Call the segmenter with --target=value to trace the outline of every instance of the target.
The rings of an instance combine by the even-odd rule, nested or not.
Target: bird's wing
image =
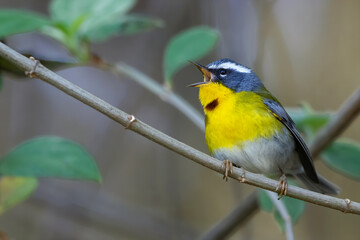
[[[311,154],[300,133],[296,128],[295,124],[291,118],[275,97],[273,97],[270,93],[261,93],[258,95],[262,96],[264,104],[266,105],[271,112],[281,123],[285,125],[287,129],[291,132],[295,140],[295,146],[297,151],[299,155],[299,158],[305,171],[306,175],[310,178],[315,182],[319,182],[313,163]]]

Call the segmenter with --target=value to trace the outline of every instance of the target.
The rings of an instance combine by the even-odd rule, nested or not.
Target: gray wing
[[[282,123],[283,123],[293,136],[295,140],[295,145],[297,153],[298,151],[299,158],[301,162],[307,176],[315,182],[318,183],[319,181],[313,163],[311,154],[307,146],[298,130],[296,128],[295,124],[291,118],[287,113],[280,103],[277,102],[276,99],[272,100],[272,99],[263,98],[264,103],[276,118]]]

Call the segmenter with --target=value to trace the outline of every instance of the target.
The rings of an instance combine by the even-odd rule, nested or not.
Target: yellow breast
[[[283,128],[282,123],[275,118],[269,111],[258,94],[251,92],[241,92],[237,93],[218,83],[211,83],[200,86],[199,97],[200,101],[204,108],[206,129],[205,134],[206,140],[210,153],[219,148],[231,148],[235,146],[241,147],[241,144],[245,141],[252,141],[258,138],[269,138],[273,136],[275,132]]]

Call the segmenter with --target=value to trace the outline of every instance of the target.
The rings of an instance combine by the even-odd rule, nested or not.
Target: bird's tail
[[[319,183],[316,183],[309,178],[305,173],[296,174],[295,176],[305,184],[308,189],[314,191],[325,194],[334,195],[338,194],[340,191],[339,187],[327,180],[323,177],[321,175],[317,174],[319,181]]]

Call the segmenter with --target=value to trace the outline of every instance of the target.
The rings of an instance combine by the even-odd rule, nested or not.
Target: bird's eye
[[[220,69],[220,75],[222,76],[226,76],[227,72],[225,69]]]

